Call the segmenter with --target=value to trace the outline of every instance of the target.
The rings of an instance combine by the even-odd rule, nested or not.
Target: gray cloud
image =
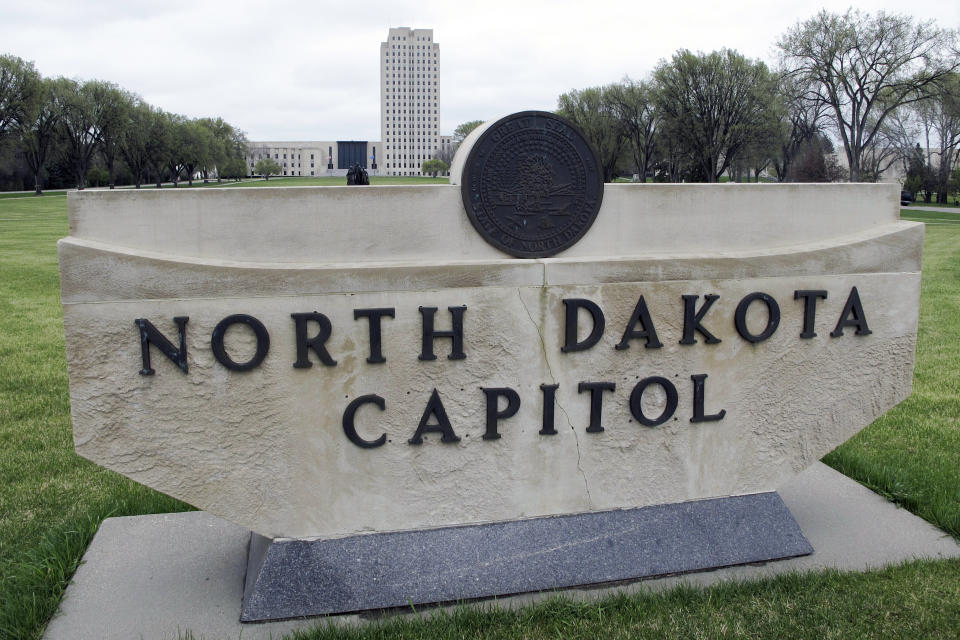
[[[378,46],[391,26],[432,27],[441,48],[441,129],[449,134],[461,121],[490,118],[521,109],[553,109],[561,92],[615,81],[626,75],[639,79],[679,48],[707,51],[726,46],[772,63],[775,39],[798,20],[813,15],[822,5],[817,2],[772,3],[767,0],[721,3],[701,1],[680,3],[516,2],[489,0],[481,4],[368,1],[362,4],[339,2],[297,2],[273,5],[243,0],[204,3],[119,1],[87,2],[46,1],[41,5],[9,0],[0,0],[0,51],[34,61],[44,75],[111,80],[161,108],[193,117],[218,115],[245,130],[252,139],[380,139]],[[882,9],[937,20],[941,26],[960,27],[960,5],[934,0],[882,0],[857,3],[865,11]]]

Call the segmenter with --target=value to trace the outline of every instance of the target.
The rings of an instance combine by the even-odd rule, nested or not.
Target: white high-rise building
[[[421,175],[421,163],[433,157],[441,147],[441,137],[439,133],[439,46],[433,39],[433,29],[389,28],[388,40],[380,44],[381,92],[381,139],[383,146],[382,175]]]

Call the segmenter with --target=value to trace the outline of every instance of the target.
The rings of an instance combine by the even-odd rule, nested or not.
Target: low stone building
[[[265,158],[273,159],[280,167],[280,176],[344,176],[351,165],[358,164],[372,175],[380,175],[380,160],[382,144],[378,141],[255,141],[249,143],[245,159],[245,163],[251,176],[256,173],[255,166],[258,161]]]

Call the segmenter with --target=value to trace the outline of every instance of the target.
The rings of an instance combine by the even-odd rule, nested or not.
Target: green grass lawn
[[[179,183],[178,188],[227,188],[250,187],[326,186],[346,186],[346,177],[327,176],[317,177],[271,177],[268,181],[261,178],[246,178],[240,182],[225,179],[221,182],[212,181],[205,183],[201,180],[194,180],[192,187],[185,181]],[[428,177],[375,176],[369,176],[371,186],[388,185],[449,184],[449,179],[445,177],[432,178]],[[145,183],[140,189],[155,189],[155,185]],[[164,184],[163,189],[171,189],[176,188],[171,184]],[[132,187],[124,186],[124,190]]]
[[[942,203],[937,204],[934,200],[929,203],[922,200],[911,203],[908,207],[960,207],[960,200],[953,196],[948,196],[946,204]]]
[[[322,177],[272,177],[268,180],[245,180],[239,183],[225,181],[219,184],[212,184],[208,186],[231,187],[264,187],[309,186],[346,186],[346,177],[338,177],[324,176]],[[375,176],[370,176],[370,186],[386,185],[449,184],[449,179],[445,177],[432,178],[427,177]]]
[[[38,638],[98,524],[105,517],[187,509],[191,508],[85,461],[73,454],[55,242],[67,235],[66,196],[56,193],[38,197],[0,199],[0,638]],[[761,582],[611,598],[589,604],[558,600],[512,612],[472,608],[419,620],[394,620],[350,630],[321,629],[298,638],[475,637],[570,637],[958,638],[960,627],[960,561],[926,561],[866,574],[823,574],[782,577]],[[960,538],[960,322],[960,224],[940,221],[936,212],[911,212],[908,217],[928,221],[914,395],[826,458],[827,462]],[[283,178],[243,185],[283,186]],[[298,186],[311,179],[287,179]]]
[[[25,199],[23,198],[31,199],[39,197],[33,193],[11,192],[0,192],[0,200],[7,199]],[[53,191],[44,191],[40,197],[53,196],[63,196],[66,194],[66,190],[55,190]]]

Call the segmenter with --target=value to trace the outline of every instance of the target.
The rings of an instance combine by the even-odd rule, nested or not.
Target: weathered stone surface
[[[464,215],[457,187],[315,188],[167,193],[70,194],[71,237],[60,242],[62,284],[76,449],[87,458],[269,537],[327,537],[640,506],[772,490],[903,399],[910,393],[919,293],[922,225],[897,221],[896,190],[884,185],[757,186],[608,186],[602,210],[585,238],[558,258],[508,260],[477,237]],[[216,360],[210,345],[214,326],[231,314],[254,315],[269,331],[270,349],[261,365],[247,372],[230,371]],[[630,393],[640,379],[661,376],[677,387],[677,412],[660,427],[641,426],[630,411]],[[564,299],[589,299],[603,310],[607,326],[596,347],[564,353]],[[753,291],[766,293],[778,302],[782,320],[770,339],[754,344],[739,336],[734,321],[737,304]],[[143,376],[137,318],[148,319],[177,346],[176,316],[187,316],[188,374],[151,346],[153,376]],[[325,345],[336,366],[323,366],[311,351],[312,368],[298,368],[293,314],[315,311],[329,318],[333,330]],[[421,361],[422,307],[437,307],[436,330],[451,328],[450,307],[464,306],[464,360],[448,360],[451,339],[435,340],[436,361]],[[683,295],[719,295],[701,323],[722,342],[683,344]],[[445,443],[429,432],[421,445],[408,445],[436,388],[459,442]],[[498,424],[499,439],[485,439],[485,387],[516,389],[520,411]],[[645,299],[662,348],[644,348],[644,338],[616,350],[640,296]],[[384,398],[385,410],[366,403],[355,413],[357,434],[370,442],[385,434],[384,446],[362,449],[344,435],[343,413],[351,402],[370,393]],[[871,333],[830,337],[855,286]],[[382,318],[383,364],[370,364],[369,322],[354,309],[394,308],[394,318]],[[614,382],[616,390],[603,393],[602,432],[590,433],[590,392],[577,392],[581,382]],[[794,299],[796,290],[826,290],[829,296],[816,304],[815,338],[803,339],[804,299]],[[226,351],[238,362],[254,352],[253,333],[237,326],[226,332]],[[555,435],[542,435],[543,385],[556,384]],[[704,413],[726,412],[722,420],[694,423],[694,380],[705,373]],[[644,415],[657,416],[666,396],[654,385],[644,395]],[[763,303],[753,303],[746,317],[750,332],[760,333],[767,320]],[[590,318],[581,311],[580,340],[590,332]]]

